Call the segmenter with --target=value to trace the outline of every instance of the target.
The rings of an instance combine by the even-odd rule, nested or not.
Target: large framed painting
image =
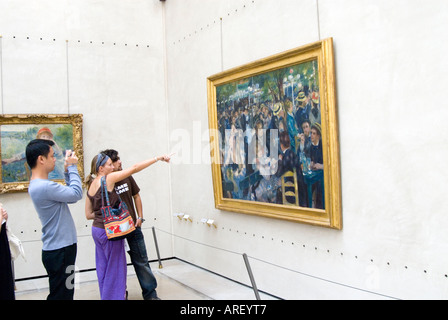
[[[216,209],[282,219],[338,229],[342,228],[339,148],[335,91],[333,40],[331,38],[294,49],[211,76],[207,79],[208,91],[208,103],[213,184]]]
[[[31,172],[26,160],[25,150],[28,143],[32,140],[37,138],[54,140],[55,144],[53,148],[55,152],[56,162],[55,169],[49,175],[49,179],[60,183],[64,183],[64,166],[65,150],[71,150],[75,151],[78,158],[78,171],[81,177],[84,177],[83,161],[82,114],[65,115],[53,114],[34,114],[30,115],[0,115],[0,156],[1,160],[0,173],[0,193],[15,192],[22,192],[28,190]]]

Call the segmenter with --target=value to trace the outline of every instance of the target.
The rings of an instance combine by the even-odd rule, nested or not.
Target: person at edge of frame
[[[0,300],[15,300],[14,283],[14,278],[12,268],[12,261],[10,248],[8,240],[7,230],[6,223],[8,219],[8,215],[7,211],[3,207],[0,202],[0,271]]]

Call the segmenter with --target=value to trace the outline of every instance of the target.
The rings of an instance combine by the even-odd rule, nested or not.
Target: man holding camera
[[[56,161],[53,148],[54,142],[46,139],[34,139],[26,146],[26,156],[27,162],[32,172],[28,191],[42,224],[42,261],[49,277],[50,292],[47,298],[49,300],[73,300],[74,292],[74,275],[77,250],[77,235],[75,225],[68,204],[78,202],[82,197],[82,183],[77,168],[78,159],[73,151],[67,150],[65,160],[65,186],[50,180],[48,176],[54,170]]]

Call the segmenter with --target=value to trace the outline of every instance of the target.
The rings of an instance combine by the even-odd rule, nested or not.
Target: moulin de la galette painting
[[[282,219],[341,229],[341,222],[339,151],[334,82],[333,42],[331,38],[302,47],[294,49],[217,74],[208,78],[208,100],[213,182],[215,205],[219,209]]]

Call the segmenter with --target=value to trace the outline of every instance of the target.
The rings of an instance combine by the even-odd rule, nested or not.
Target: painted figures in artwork
[[[73,150],[73,126],[69,124],[28,125],[1,125],[1,147],[2,183],[9,183],[29,181],[30,175],[29,167],[27,166],[25,154],[25,147],[32,139],[46,139],[51,140],[55,143],[53,147],[56,159],[56,165],[54,170],[49,174],[49,179],[54,180],[64,180],[64,158],[65,150]]]
[[[289,205],[312,208],[325,209],[324,195],[321,115],[319,89],[318,68],[317,61],[313,60],[293,66],[233,82],[217,87],[217,99],[218,129],[221,137],[220,142],[221,169],[223,196],[227,198]]]

